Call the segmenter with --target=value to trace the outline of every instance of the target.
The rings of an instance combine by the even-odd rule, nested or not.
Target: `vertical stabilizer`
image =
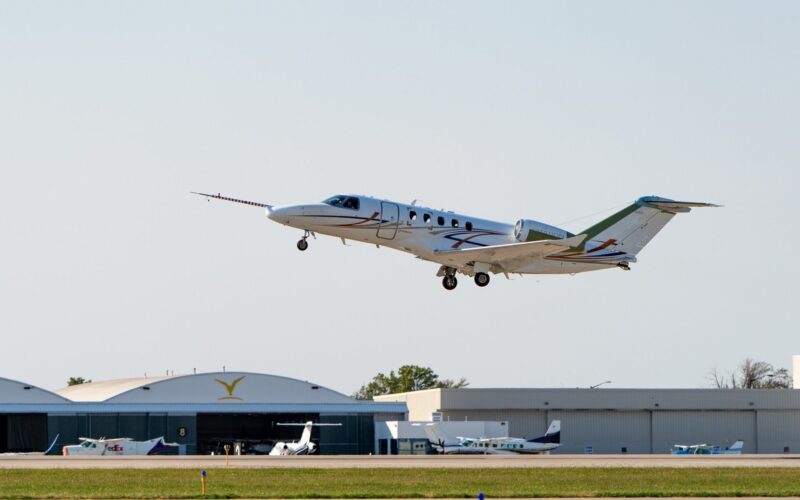
[[[529,442],[553,444],[560,444],[560,420],[553,420],[550,425],[547,431],[543,436],[533,439],[529,440]]]
[[[302,433],[301,438],[298,444],[303,445],[307,445],[311,440],[311,435],[312,431],[313,423],[312,421],[307,421],[304,426],[303,432]]]
[[[638,199],[631,205],[590,227],[578,233],[587,235],[583,245],[586,254],[591,255],[608,257],[617,256],[634,256],[678,213],[690,212],[692,207],[714,207],[719,206],[709,203],[676,201],[654,196],[646,196]]]

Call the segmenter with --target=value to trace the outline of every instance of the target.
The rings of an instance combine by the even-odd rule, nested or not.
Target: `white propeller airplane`
[[[717,445],[700,444],[688,445],[675,444],[671,450],[671,454],[676,455],[740,455],[742,452],[744,444],[744,440],[736,440],[731,446],[724,449]]]
[[[318,233],[340,238],[344,244],[348,240],[360,241],[411,253],[421,259],[441,264],[438,273],[446,290],[453,290],[457,285],[456,272],[473,277],[476,284],[482,288],[490,282],[490,274],[571,274],[617,267],[627,271],[639,252],[677,213],[689,212],[694,207],[713,207],[720,206],[708,203],[676,201],[654,196],[642,197],[620,211],[577,234],[533,220],[521,219],[513,225],[440,210],[359,195],[335,195],[319,203],[299,205],[279,206],[210,194],[192,192],[201,196],[263,208],[268,218],[276,222],[303,230],[303,236],[297,243],[297,248],[304,252],[308,247],[308,237]]]
[[[521,438],[506,437],[488,438],[481,438],[459,437],[452,441],[446,436],[435,422],[425,426],[425,430],[432,445],[439,453],[446,454],[538,454],[550,452],[560,446],[560,420],[553,420],[543,436],[528,440]]]
[[[276,456],[291,455],[306,455],[315,453],[316,449],[316,445],[311,439],[312,427],[317,426],[341,426],[341,423],[315,423],[311,421],[303,423],[276,423],[280,426],[300,426],[304,427],[300,440],[292,442],[277,442],[268,455]]]
[[[101,456],[124,455],[155,455],[163,452],[170,447],[177,447],[178,443],[166,443],[163,437],[156,438],[144,441],[135,441],[131,438],[113,438],[109,439],[103,438],[97,439],[80,437],[81,444],[75,445],[67,445],[62,448],[63,455],[67,456],[82,455]]]

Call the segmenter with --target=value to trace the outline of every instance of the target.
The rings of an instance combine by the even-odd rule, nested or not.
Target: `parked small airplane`
[[[577,234],[533,220],[521,219],[513,225],[419,206],[357,195],[335,195],[319,203],[287,206],[278,206],[210,194],[192,192],[205,197],[264,208],[269,219],[305,231],[296,248],[304,252],[308,247],[308,237],[318,233],[340,238],[344,244],[348,240],[360,241],[411,253],[421,259],[441,264],[436,276],[442,277],[443,287],[450,291],[457,286],[456,272],[473,277],[476,284],[484,288],[490,281],[489,273],[550,274],[571,274],[617,267],[627,271],[639,252],[677,213],[689,212],[693,207],[714,207],[711,203],[683,202],[653,196],[639,197],[633,204]]]
[[[303,423],[276,423],[280,426],[300,426],[304,427],[300,440],[292,442],[277,442],[268,455],[276,456],[285,455],[304,455],[313,454],[316,450],[316,445],[311,439],[312,427],[319,426],[341,426],[341,423],[315,423],[311,421]]]
[[[536,454],[545,453],[560,447],[560,420],[553,420],[546,433],[542,436],[531,440],[509,437],[487,438],[458,437],[454,440],[450,440],[442,431],[437,423],[425,424],[425,430],[432,445],[439,453],[446,454]]]
[[[717,445],[700,444],[688,445],[675,444],[671,450],[671,454],[676,455],[740,455],[742,452],[744,441],[740,440],[736,440],[730,447],[723,449]]]
[[[178,443],[166,443],[163,437],[156,438],[145,441],[135,441],[131,438],[117,438],[109,439],[103,438],[97,439],[81,437],[79,445],[69,445],[62,448],[63,455],[78,455],[101,456],[124,455],[155,455],[163,452],[169,447],[178,446]]]
[[[57,434],[53,441],[50,445],[45,451],[37,452],[8,452],[0,453],[0,456],[4,456],[35,455],[47,455],[55,446],[61,434]]]

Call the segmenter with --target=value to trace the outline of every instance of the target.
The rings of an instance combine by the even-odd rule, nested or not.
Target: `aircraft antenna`
[[[609,211],[618,209],[623,207],[629,205],[628,203],[623,203],[625,204],[618,205],[611,207],[589,214],[572,219],[565,221],[557,223],[556,226],[560,226],[566,224],[567,224],[598,215],[602,214]]]

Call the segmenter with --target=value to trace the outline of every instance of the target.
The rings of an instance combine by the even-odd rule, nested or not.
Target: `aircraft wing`
[[[456,268],[462,267],[471,262],[479,262],[498,265],[504,269],[510,271],[532,263],[545,257],[579,245],[584,241],[587,235],[583,234],[560,240],[545,240],[483,247],[460,250],[451,250],[438,252],[437,255],[441,260]]]
[[[95,440],[99,443],[105,444],[108,443],[115,443],[131,441],[133,439],[129,438],[112,438],[108,439],[105,439]]]

